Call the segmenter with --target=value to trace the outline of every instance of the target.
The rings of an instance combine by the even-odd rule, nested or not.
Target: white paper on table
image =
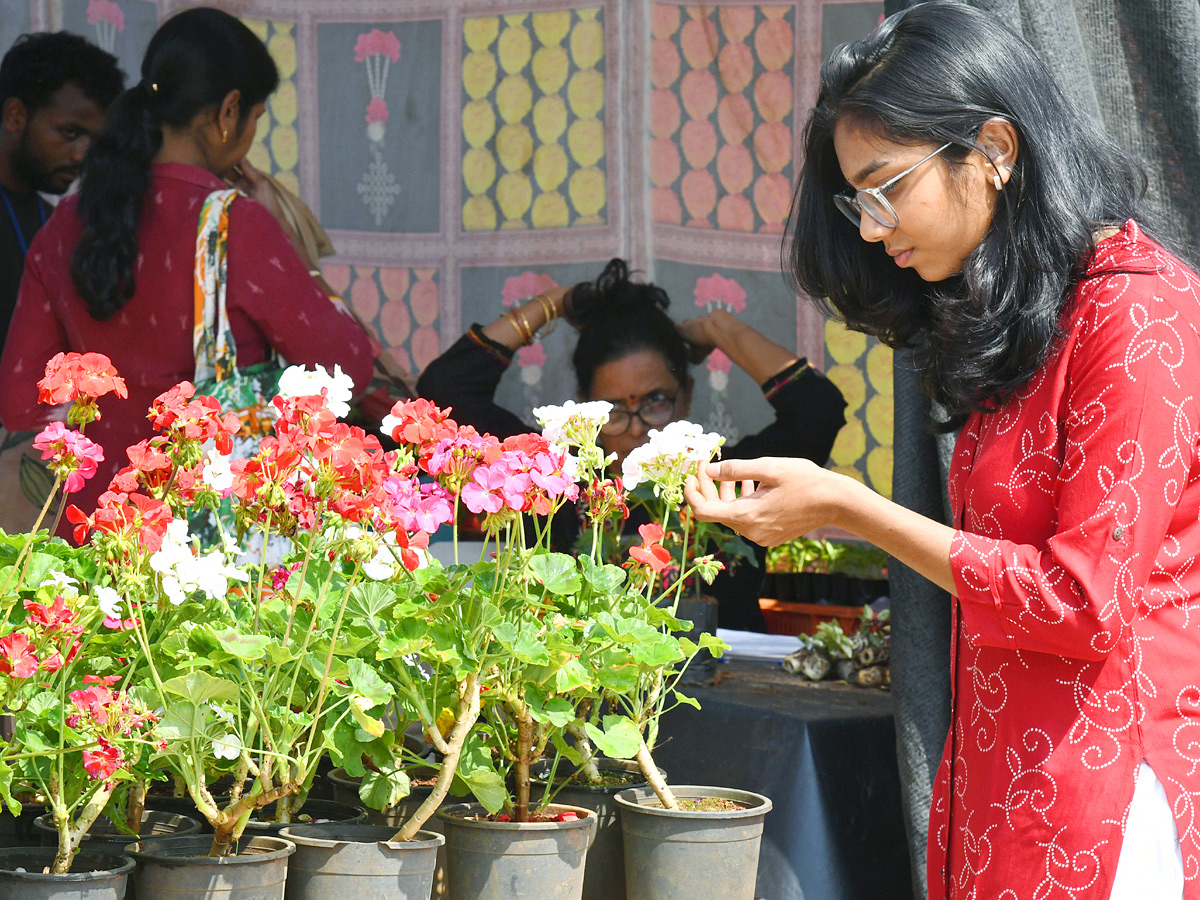
[[[750,659],[780,661],[787,655],[799,649],[801,645],[798,637],[791,635],[776,635],[757,632],[718,628],[715,635],[731,647],[722,658],[739,659]]]

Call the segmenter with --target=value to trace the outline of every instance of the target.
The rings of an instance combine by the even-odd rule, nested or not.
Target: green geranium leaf
[[[561,697],[553,697],[547,700],[541,691],[532,687],[526,688],[525,699],[535,720],[539,722],[547,722],[560,729],[564,727],[575,719],[575,709],[569,701]]]
[[[654,632],[654,638],[645,637],[642,641],[631,648],[631,654],[636,662],[654,669],[682,659],[683,655],[680,651],[678,641],[668,635],[658,632]]]
[[[580,557],[583,577],[593,588],[597,593],[606,595],[615,594],[626,580],[626,571],[618,566],[609,564],[598,566],[588,557]]]
[[[42,691],[35,695],[27,704],[25,714],[30,719],[36,719],[46,714],[57,711],[60,705],[57,697],[52,691]]]
[[[589,684],[591,680],[588,670],[582,665],[578,659],[571,659],[558,670],[555,677],[555,685],[557,693],[566,693]]]
[[[231,628],[219,632],[215,632],[215,636],[224,650],[239,659],[249,662],[256,662],[261,660],[267,648],[272,642],[270,638],[264,635],[245,635]]]
[[[565,758],[575,766],[579,766],[583,763],[583,758],[576,748],[566,741],[562,731],[556,730],[551,732],[551,739],[553,744],[561,756]]]
[[[411,787],[409,776],[402,768],[390,766],[378,771],[368,771],[363,778],[359,790],[359,797],[368,808],[382,812],[394,806],[410,793]]]
[[[550,657],[545,643],[537,637],[532,625],[527,625],[521,632],[512,646],[512,651],[517,659],[525,664],[544,666],[550,664]]]
[[[495,770],[476,769],[466,773],[459,772],[458,775],[478,801],[491,813],[496,813],[503,807],[507,795],[503,779]]]
[[[157,734],[168,741],[184,741],[196,738],[205,739],[210,738],[208,724],[214,716],[207,704],[196,704],[186,700],[180,700],[169,704],[157,726]]]
[[[339,764],[349,777],[363,777],[367,771],[362,761],[363,754],[366,750],[366,742],[358,740],[357,734],[367,734],[352,724],[342,721],[334,729],[325,731],[323,744],[330,749],[333,761]]]
[[[347,602],[347,607],[349,612],[369,622],[374,622],[380,619],[385,611],[398,601],[395,589],[391,586],[376,582],[364,582],[357,585],[351,590]]]
[[[163,684],[163,690],[198,705],[216,701],[237,701],[239,694],[239,690],[237,685],[227,680],[214,677],[203,671],[193,671],[185,675],[170,679]]]
[[[598,749],[607,756],[613,759],[632,759],[637,753],[641,745],[640,733],[634,723],[625,716],[605,715],[603,719],[603,730],[589,722],[585,726],[586,732]]]
[[[377,704],[385,704],[392,698],[394,693],[392,687],[386,683],[372,667],[358,658],[349,660],[348,667],[351,684],[357,691]]]
[[[701,633],[699,636],[699,644],[701,648],[709,651],[713,657],[720,658],[726,650],[730,649],[728,644],[720,638],[708,633]]]
[[[529,568],[533,575],[541,582],[548,592],[558,595],[570,595],[578,592],[582,586],[582,581],[575,558],[561,553],[534,555],[529,562]]]
[[[674,695],[677,703],[689,705],[697,709],[701,708],[699,703],[696,699],[687,696],[675,690]]]

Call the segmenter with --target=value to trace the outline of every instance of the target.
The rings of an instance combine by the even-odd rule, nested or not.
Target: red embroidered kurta
[[[1200,898],[1200,541],[1197,445],[1200,416],[1200,279],[1131,223],[1099,246],[1088,273],[1112,272],[1082,281],[1066,311],[1063,344],[1021,393],[992,413],[972,416],[958,437],[948,483],[957,528],[950,555],[958,595],[954,614],[952,727],[934,790],[928,857],[930,896],[979,900],[1105,900],[1110,894],[1138,765],[1144,758],[1167,790],[1181,839],[1187,898]]]
[[[227,186],[205,169],[177,164],[155,165],[140,224],[134,296],[107,321],[94,320],[72,284],[70,259],[81,232],[75,197],[66,197],[32,242],[18,299],[0,366],[0,421],[11,430],[41,429],[49,409],[38,405],[36,382],[42,377],[46,361],[59,351],[100,352],[109,356],[127,383],[129,398],[104,397],[99,405],[104,418],[87,426],[85,433],[104,447],[105,459],[98,472],[71,501],[89,514],[116,471],[128,463],[125,448],[154,434],[145,413],[157,395],[194,375],[193,330],[193,274],[199,210],[208,193]],[[231,206],[227,264],[227,303],[240,367],[265,361],[272,347],[291,364],[342,366],[360,393],[367,387],[374,361],[367,334],[346,310],[330,301],[310,275],[281,227],[261,204],[240,197]]]

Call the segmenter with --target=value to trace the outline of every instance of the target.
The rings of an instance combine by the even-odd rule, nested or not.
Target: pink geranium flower
[[[99,463],[104,461],[103,449],[80,432],[67,428],[60,422],[53,422],[34,438],[34,447],[42,452],[42,460],[49,460],[49,468],[64,480],[64,491],[71,494],[82,489],[86,481],[95,475]]]

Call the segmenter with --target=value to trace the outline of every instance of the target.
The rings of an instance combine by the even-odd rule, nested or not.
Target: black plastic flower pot
[[[8,900],[123,900],[134,862],[128,855],[80,850],[72,862],[72,871],[62,875],[44,874],[44,870],[52,864],[56,855],[56,848],[31,846],[0,849],[0,896]]]
[[[22,803],[21,813],[17,816],[12,816],[4,805],[0,803],[0,848],[28,846],[41,846],[42,842],[34,824],[36,818],[46,812],[46,805],[39,803]]]
[[[436,815],[441,818],[445,834],[450,898],[485,898],[492,900],[531,900],[535,898],[554,898],[558,900],[581,900],[587,852],[595,827],[595,816],[590,810],[551,803],[547,811],[551,816],[574,811],[580,818],[563,822],[556,821],[523,823],[490,821],[484,808],[477,804],[456,804],[442,807]]]
[[[392,842],[396,830],[390,826],[355,824],[289,825],[279,835],[295,843],[297,848],[288,865],[286,900],[342,900],[347,897],[362,900],[429,900],[434,882],[437,852],[446,840],[442,835],[420,830],[415,839],[407,842]]]
[[[570,764],[560,763],[556,778],[570,777],[553,795],[554,802],[592,810],[596,817],[596,833],[587,854],[582,899],[587,900],[626,900],[623,841],[615,795],[623,790],[645,786],[646,782],[637,763],[623,760],[596,759],[596,763],[603,779],[610,783],[593,784],[583,781]],[[531,802],[540,799],[546,787],[545,782],[550,776],[550,765],[548,759],[538,763],[533,773],[536,779],[531,788]],[[667,773],[659,769],[664,779]]]
[[[118,854],[124,853],[124,848],[133,840],[174,835],[189,835],[199,833],[201,824],[199,820],[188,816],[156,810],[148,809],[143,812],[140,836],[131,836],[122,832],[107,818],[101,817],[92,825],[82,839],[81,848]],[[41,838],[41,843],[46,846],[57,846],[57,833],[50,813],[37,817],[34,826]]]
[[[277,835],[283,829],[290,825],[336,823],[360,823],[365,821],[365,812],[361,806],[330,800],[307,800],[298,811],[293,813],[291,822],[274,822],[276,804],[272,803],[263,807],[248,820],[243,835]]]
[[[731,801],[745,808],[707,811],[665,809],[651,788],[628,789],[616,795],[624,841],[626,888],[627,900],[693,900],[700,885],[705,895],[730,900],[753,900],[764,817],[773,808],[770,800],[762,795],[728,788],[700,786],[671,786],[678,801],[712,798]]]
[[[296,850],[295,844],[288,840],[270,836],[243,837],[237,844],[235,855],[219,858],[208,857],[213,840],[207,834],[149,839],[130,844],[126,850],[138,863],[135,879],[138,897],[157,900],[283,900],[287,873],[288,859]]]

